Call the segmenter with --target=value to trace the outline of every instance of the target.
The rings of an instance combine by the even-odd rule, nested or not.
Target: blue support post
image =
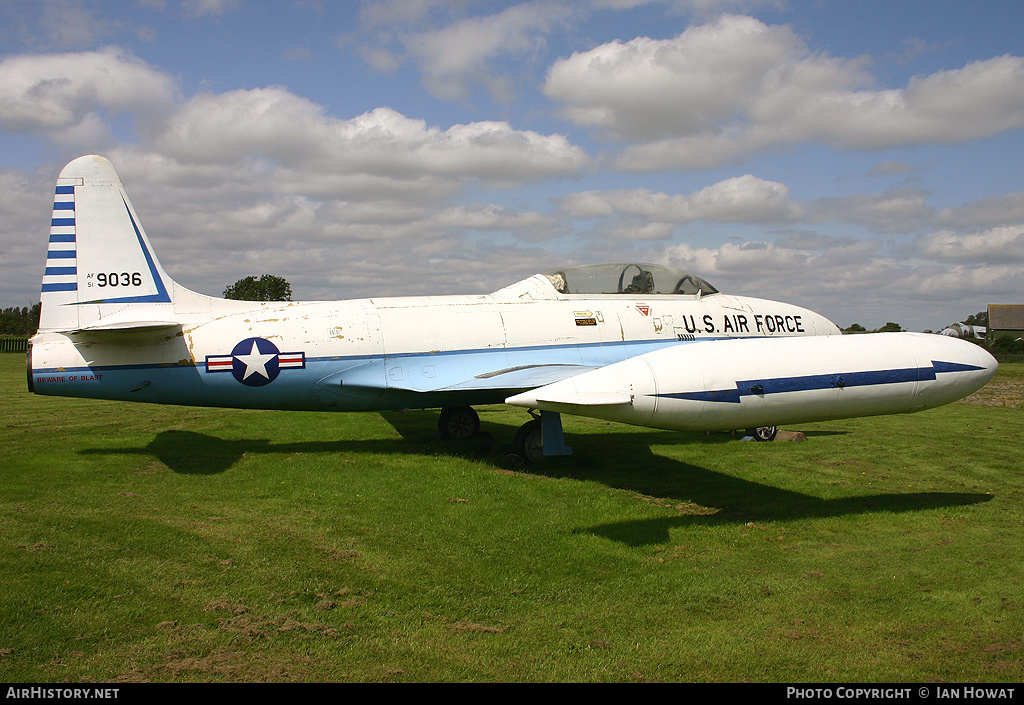
[[[546,411],[541,411],[542,436],[543,444],[543,452],[545,456],[555,456],[559,455],[563,456],[572,455],[572,449],[566,445],[563,433],[561,418],[559,413]]]

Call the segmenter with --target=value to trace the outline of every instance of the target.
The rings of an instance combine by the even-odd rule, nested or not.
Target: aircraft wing
[[[535,364],[508,368],[479,374],[470,379],[453,384],[437,387],[430,391],[512,390],[526,390],[538,388],[598,369],[597,366],[566,364]]]
[[[598,391],[554,390],[538,390],[533,396],[539,404],[567,405],[589,407],[626,405],[632,403],[634,398],[633,394],[622,390]],[[516,399],[519,397],[511,397],[510,399]]]
[[[589,365],[562,362],[525,364],[495,369],[491,361],[484,356],[469,355],[456,361],[451,357],[431,355],[427,356],[400,356],[361,362],[345,369],[340,370],[318,382],[319,387],[337,390],[359,388],[401,390],[419,394],[480,393],[487,399],[503,399],[515,394],[544,387],[599,369],[600,365]]]

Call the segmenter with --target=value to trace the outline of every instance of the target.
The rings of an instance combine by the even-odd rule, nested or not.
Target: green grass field
[[[566,438],[577,454],[525,469],[507,469],[504,456],[525,413],[497,406],[480,410],[487,439],[447,444],[433,439],[436,412],[337,414],[246,411],[141,405],[33,396],[26,391],[23,355],[0,355],[3,425],[0,434],[0,680],[7,682],[158,681],[491,681],[1020,682],[1024,677],[1024,365],[1007,365],[976,399],[919,414],[801,425],[807,442],[750,443],[731,435],[663,432],[566,417]]]

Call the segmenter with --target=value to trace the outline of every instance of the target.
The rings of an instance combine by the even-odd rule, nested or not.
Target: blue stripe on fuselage
[[[530,356],[534,353],[571,352],[577,351],[583,355],[583,359],[598,361],[602,364],[611,364],[631,357],[674,345],[686,345],[720,339],[709,337],[693,341],[665,340],[613,341],[577,344],[527,346],[507,348],[487,348],[426,352],[387,353],[367,355],[306,357],[307,365],[318,363],[337,363],[340,368],[350,368],[353,362],[419,357],[432,359],[470,355],[500,355],[513,354]],[[78,372],[92,370],[120,370],[167,369],[167,363],[131,363],[133,364],[46,368],[38,368],[36,372],[47,373],[63,370]],[[558,364],[563,359],[544,357],[543,361],[535,359],[534,364]],[[623,353],[609,355],[595,354],[601,350],[618,350],[626,349]],[[183,365],[177,363],[176,367],[202,367],[205,363],[205,356],[202,362]]]
[[[272,383],[255,388],[238,383],[232,375],[204,374],[203,365],[154,363],[37,368],[32,369],[36,393],[205,406],[300,409],[355,410],[398,408],[433,408],[453,404],[464,405],[501,403],[506,397],[524,389],[496,387],[490,378],[481,380],[480,388],[472,388],[472,382],[480,375],[520,365],[606,365],[671,345],[694,344],[673,339],[504,348],[339,357],[329,356],[306,358],[306,369],[285,369]],[[434,365],[437,376],[431,388],[419,390],[398,384],[386,374],[396,364],[418,369],[426,364]],[[356,384],[366,390],[378,388],[377,401],[370,405],[333,394],[346,385]],[[320,381],[339,374],[341,383],[329,391],[317,386]],[[362,368],[368,372],[374,364],[371,374],[349,379],[348,371]],[[464,382],[471,383],[456,390],[443,389]],[[133,392],[145,381],[145,387]]]

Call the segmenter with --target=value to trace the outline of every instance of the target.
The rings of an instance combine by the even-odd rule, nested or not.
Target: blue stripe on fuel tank
[[[742,397],[826,389],[870,386],[936,379],[936,375],[942,373],[980,370],[984,368],[968,364],[932,361],[932,365],[927,367],[812,375],[766,379],[737,381],[735,389],[710,390],[694,392],[662,393],[653,396],[700,401],[731,403],[740,403]]]

